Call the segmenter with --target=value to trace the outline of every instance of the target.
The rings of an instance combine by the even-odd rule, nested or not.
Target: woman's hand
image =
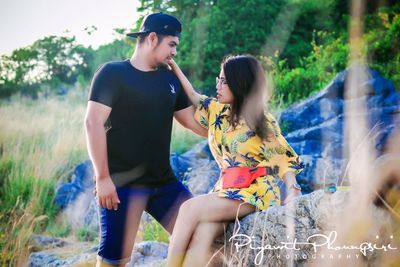
[[[186,94],[189,98],[193,105],[197,105],[198,104],[200,100],[200,96],[194,89],[190,82],[180,68],[172,58],[171,59],[167,61],[167,62],[169,66],[173,72],[177,77],[181,83],[184,90]]]
[[[285,205],[289,203],[289,202],[302,195],[301,192],[301,190],[296,189],[292,187],[290,188],[288,188],[286,192],[287,192],[286,197],[283,202],[283,205]]]
[[[178,69],[179,69],[179,67],[175,61],[173,61],[175,60],[171,58],[171,59],[167,61],[168,65],[175,74],[176,74]]]
[[[301,196],[301,189],[298,185],[296,181],[296,178],[295,173],[291,172],[293,171],[287,171],[283,176],[283,180],[286,186],[286,196],[283,202],[283,205],[285,205],[297,197]]]

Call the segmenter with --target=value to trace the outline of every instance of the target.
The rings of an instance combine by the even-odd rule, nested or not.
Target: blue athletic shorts
[[[98,260],[114,265],[128,263],[130,259],[136,233],[135,229],[130,229],[127,220],[136,222],[140,222],[140,218],[132,218],[132,216],[128,218],[129,214],[135,214],[142,213],[143,209],[155,218],[165,228],[177,215],[181,204],[193,196],[189,191],[180,181],[177,181],[162,187],[156,188],[139,188],[125,187],[117,188],[118,196],[120,200],[117,211],[104,208],[99,208],[100,233],[100,241],[98,253]]]

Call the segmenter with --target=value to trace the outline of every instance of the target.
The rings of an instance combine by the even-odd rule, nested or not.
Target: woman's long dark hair
[[[234,127],[238,126],[240,116],[244,118],[247,125],[262,139],[267,140],[271,133],[270,127],[268,127],[264,112],[265,107],[265,94],[268,93],[267,88],[264,70],[260,62],[254,57],[250,55],[229,55],[223,59],[221,64],[224,72],[227,84],[232,92],[234,97],[233,103],[231,105],[231,112],[228,119],[231,125]]]

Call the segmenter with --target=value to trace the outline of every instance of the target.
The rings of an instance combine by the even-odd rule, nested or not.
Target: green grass
[[[154,218],[150,217],[152,221],[144,226],[143,236],[143,240],[146,241],[157,241],[162,242],[169,243],[169,235],[166,231]]]
[[[56,217],[58,210],[54,203],[56,183],[61,179],[65,179],[77,164],[87,159],[84,136],[82,127],[84,110],[85,98],[81,98],[78,91],[64,99],[53,97],[34,100],[15,97],[9,102],[2,102],[0,108],[0,116],[2,120],[0,127],[0,213],[0,232],[5,234],[1,235],[0,245],[1,255],[0,266],[4,264],[17,266],[23,264],[29,254],[28,244],[32,234],[47,232],[48,234],[67,232],[64,225],[60,225],[57,230]]]
[[[49,224],[46,230],[48,231],[46,232],[52,236],[61,238],[69,236],[69,235],[71,232],[71,225],[67,222],[63,221],[63,222]]]
[[[189,150],[196,144],[205,139],[204,137],[199,136],[187,129],[182,126],[174,120],[171,142],[171,152],[182,153],[183,153]]]
[[[79,229],[78,229],[76,233],[76,236],[79,241],[88,242],[93,242],[98,236],[98,232],[91,229],[87,227],[83,227]]]

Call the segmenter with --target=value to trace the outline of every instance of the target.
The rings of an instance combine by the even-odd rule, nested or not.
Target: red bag
[[[242,188],[249,187],[252,182],[259,177],[267,175],[267,171],[265,167],[233,167],[227,168],[222,169],[220,178],[222,182],[222,189],[231,188]]]

